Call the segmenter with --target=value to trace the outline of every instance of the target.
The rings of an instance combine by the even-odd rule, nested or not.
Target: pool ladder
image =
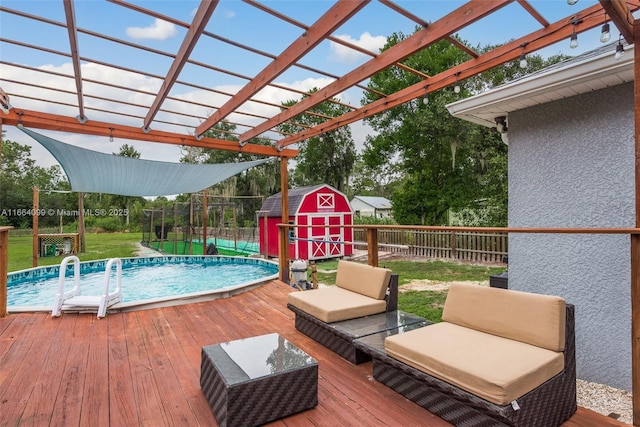
[[[104,285],[102,294],[98,295],[82,295],[80,287],[80,266],[78,257],[74,255],[64,258],[60,265],[59,272],[58,287],[54,302],[52,313],[52,317],[59,317],[63,308],[68,309],[74,309],[97,308],[97,318],[105,317],[107,308],[114,304],[122,301],[121,279],[122,271],[122,261],[118,258],[109,259],[105,267]],[[69,262],[73,262],[74,278],[74,285],[72,289],[66,292],[64,290],[67,266]],[[114,264],[116,265],[116,286],[114,292],[109,293],[111,271]]]

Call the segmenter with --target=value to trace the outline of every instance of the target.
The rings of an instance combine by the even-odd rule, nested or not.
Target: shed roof
[[[319,184],[317,185],[300,187],[288,190],[288,207],[290,216],[295,214],[306,195],[315,191],[323,187],[331,187],[325,184]],[[267,212],[269,217],[280,216],[282,215],[282,193],[278,193],[266,198],[260,210]]]
[[[391,201],[383,197],[369,196],[354,196],[354,200],[357,199],[371,206],[376,209],[391,209],[392,205]]]

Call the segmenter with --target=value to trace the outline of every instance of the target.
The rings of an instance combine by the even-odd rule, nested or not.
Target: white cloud
[[[177,31],[174,24],[156,18],[152,25],[145,27],[129,27],[125,30],[127,35],[135,39],[148,39],[165,40],[177,35]]]
[[[364,32],[359,39],[355,39],[348,35],[337,35],[336,37],[344,41],[358,46],[374,53],[379,53],[380,49],[384,46],[387,40],[385,36],[373,36],[368,32]],[[359,60],[368,58],[368,56],[343,45],[330,41],[330,47],[333,54],[334,60],[351,64]]]
[[[75,80],[9,66],[1,66],[0,71],[7,80],[33,82],[46,87],[56,87],[56,91],[45,91],[36,87],[18,85],[10,82],[3,83],[3,89],[10,93],[21,94],[12,96],[11,103],[14,108],[39,111],[73,117],[78,114],[75,86]],[[124,91],[119,88],[84,82],[86,116],[91,120],[120,123],[140,128],[143,120],[128,115],[144,117],[148,109],[110,102],[106,99],[117,99],[134,104],[150,105],[153,100],[152,95]],[[171,95],[188,102],[183,103],[167,99],[162,108],[183,113],[189,116],[176,116],[160,111],[151,125],[151,129],[189,134],[207,117],[215,110],[198,104],[221,106],[228,100],[228,96],[203,90],[194,89]],[[64,133],[34,129],[39,132],[64,142],[97,151],[110,153],[118,151],[120,146],[126,143],[133,146],[141,153],[143,160],[178,161],[181,154],[179,147],[167,144],[125,140],[117,137],[111,143],[108,137]],[[160,80],[97,64],[87,63],[82,65],[82,74],[87,79],[128,87],[136,88],[155,93],[162,84]],[[36,142],[12,126],[6,126],[7,138],[32,147],[32,158],[41,166],[50,166],[58,162]],[[268,86],[253,97],[278,105],[292,99],[300,99],[302,95]],[[313,88],[322,88],[333,82],[332,78],[325,77],[290,81],[278,81],[279,85],[306,92]],[[280,112],[279,108],[251,101],[242,106],[240,110],[268,118]],[[247,115],[231,114],[230,120],[252,126],[262,123],[263,119]],[[73,66],[70,62],[59,66],[45,65],[39,67],[50,72],[72,75]],[[236,93],[241,89],[241,85],[221,85],[214,88],[232,94]],[[40,102],[40,98],[47,98],[70,105],[66,106]],[[349,95],[345,91],[336,97],[347,103]],[[164,124],[157,120],[180,121],[181,125]],[[119,117],[92,108],[120,113]],[[268,132],[268,136],[278,139],[283,136]],[[237,130],[242,133],[249,128],[239,125]]]

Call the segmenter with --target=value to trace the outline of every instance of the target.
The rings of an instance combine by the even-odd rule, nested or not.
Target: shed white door
[[[323,214],[321,215],[308,215],[311,225],[325,227],[310,227],[308,234],[310,237],[308,244],[309,259],[322,259],[335,258],[344,256],[344,228],[340,227],[344,224],[344,214]]]

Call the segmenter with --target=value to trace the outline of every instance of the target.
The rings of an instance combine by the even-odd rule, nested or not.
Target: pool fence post
[[[84,208],[84,193],[79,191],[78,196],[78,224],[79,246],[79,253],[85,253],[86,249],[85,231]]]
[[[207,236],[208,209],[207,206],[207,192],[206,188],[203,192],[203,211],[202,232],[203,236],[202,247],[202,255],[206,254]]]
[[[189,255],[193,255],[193,242],[194,234],[193,232],[195,231],[193,221],[194,221],[193,202],[193,195],[194,197],[193,193],[190,198],[189,215],[189,228],[188,232],[189,240]]]
[[[164,240],[166,239],[165,232],[165,206],[162,206],[161,221],[160,235],[159,250],[162,254],[164,250]]]
[[[177,226],[178,222],[177,217],[177,204],[178,203],[174,202],[174,208],[173,225],[172,230],[173,228],[174,237],[173,254],[177,254],[178,252],[178,245],[177,234],[178,236]],[[183,249],[183,253],[184,255],[184,251]]]
[[[39,235],[39,215],[32,215],[32,267],[38,267]],[[33,187],[33,212],[39,212],[39,191],[38,187]]]

